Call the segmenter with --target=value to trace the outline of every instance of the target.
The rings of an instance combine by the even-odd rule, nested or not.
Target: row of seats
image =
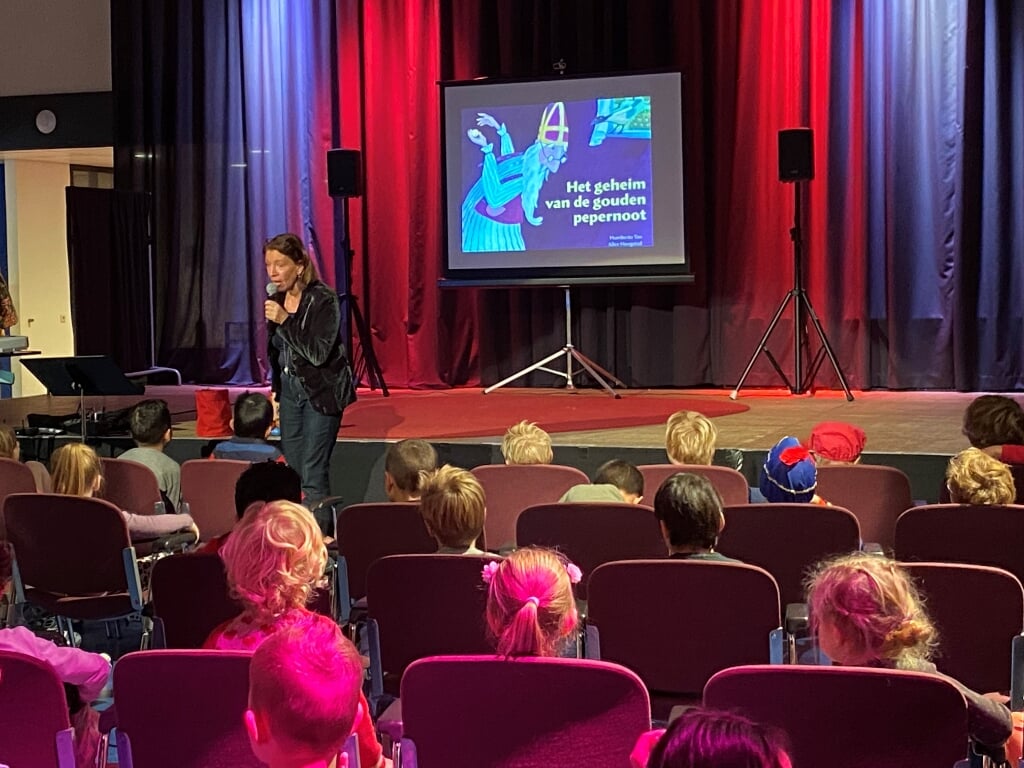
[[[250,466],[249,462],[225,460],[188,460],[181,465],[181,486],[182,498],[189,503],[191,515],[199,528],[201,537],[204,541],[230,531],[236,521],[234,490],[238,477]],[[150,468],[138,463],[102,457],[104,484],[101,496],[119,509],[139,514],[153,514],[156,503],[163,501],[156,477]],[[35,492],[36,488],[31,472],[24,464],[10,459],[0,458],[0,507],[8,494]],[[2,515],[0,517],[0,539],[5,538]]]
[[[623,768],[635,741],[650,726],[649,700],[641,679],[625,668],[602,661],[536,658],[509,661],[477,656],[428,657],[412,664],[403,680],[401,721],[384,725],[400,735],[397,765],[427,768],[456,765],[585,765],[589,768]],[[713,675],[702,690],[705,706],[738,710],[786,732],[794,765],[860,766],[914,768],[952,766],[967,750],[967,706],[961,693],[948,681],[928,674],[874,669],[752,665],[727,669]],[[122,767],[170,768],[259,767],[250,749],[242,715],[247,705],[249,653],[227,651],[146,651],[127,655],[114,666],[114,688],[119,710],[118,755]],[[0,742],[10,765],[70,768],[75,765],[62,684],[48,665],[20,655],[0,652],[0,674],[10,695],[0,697]]]

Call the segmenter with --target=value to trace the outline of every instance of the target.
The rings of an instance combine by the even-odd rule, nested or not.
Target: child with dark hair
[[[312,615],[304,625],[286,628],[268,637],[253,654],[249,678],[249,707],[244,718],[253,752],[260,761],[272,768],[325,768],[348,765],[344,762],[335,762],[356,721],[365,715],[360,709],[363,670],[357,650],[342,634],[337,625],[326,617]]]
[[[922,599],[909,574],[894,561],[875,555],[853,553],[820,562],[806,580],[807,600],[812,628],[817,634],[821,649],[834,663],[845,666],[881,667],[939,674],[930,659],[937,644],[937,632],[926,611]],[[1011,712],[1003,705],[969,689],[954,679],[942,676],[954,684],[966,698],[968,733],[985,754],[1003,760],[1003,746],[1012,733]]]
[[[670,558],[737,562],[715,551],[718,537],[725,524],[721,497],[709,480],[703,476],[690,473],[679,473],[666,479],[656,493],[654,504],[655,517],[659,520]]]
[[[111,667],[107,657],[75,648],[58,646],[35,635],[25,627],[0,629],[0,650],[14,652],[35,658],[48,664],[71,691],[69,698],[69,713],[74,731],[76,766],[94,766],[99,745],[98,714],[88,705],[97,698],[108,681]],[[11,579],[12,569],[11,553],[6,542],[0,540],[0,595],[5,592]]]
[[[263,503],[280,500],[301,504],[302,500],[301,477],[294,469],[283,463],[268,460],[254,463],[241,474],[236,482],[234,497],[237,520],[241,520],[249,507],[256,503]],[[230,531],[221,536],[213,538],[200,548],[201,552],[217,553],[223,547],[231,533]]]
[[[402,502],[419,501],[421,493],[420,480],[421,472],[429,472],[436,469],[438,459],[436,450],[429,442],[417,439],[405,439],[392,444],[388,447],[385,458],[384,487],[388,499],[393,502]]]
[[[962,434],[967,438],[971,446],[982,450],[997,459],[1010,464],[1024,464],[1024,410],[1017,401],[1009,397],[1000,395],[982,395],[971,402],[963,416]]]
[[[693,708],[685,712],[664,731],[652,731],[642,736],[631,756],[631,763],[636,768],[792,768],[792,763],[786,750],[784,737],[774,729],[754,722],[743,716],[729,712]],[[649,749],[654,738],[657,742]]]
[[[176,461],[165,454],[164,449],[172,437],[171,415],[166,402],[162,400],[151,399],[140,402],[130,412],[130,431],[136,447],[122,453],[118,458],[142,464],[150,468],[156,474],[159,489],[171,506],[171,511],[176,510],[180,503],[180,466]]]
[[[643,500],[644,481],[643,476],[635,465],[623,460],[610,460],[599,467],[594,476],[592,484],[580,484],[572,487],[560,498],[559,502],[613,502],[638,504]]]
[[[247,393],[238,397],[234,404],[231,424],[234,435],[231,439],[217,443],[211,454],[211,458],[254,462],[271,461],[284,461],[283,454],[266,440],[272,427],[274,418],[273,404],[261,393]]]

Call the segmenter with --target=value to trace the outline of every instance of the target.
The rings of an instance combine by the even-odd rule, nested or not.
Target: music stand
[[[81,439],[85,442],[86,430],[85,396],[139,395],[144,393],[144,386],[129,381],[110,356],[100,355],[87,356],[51,358],[25,358],[21,362],[43,385],[50,395],[80,397],[80,407]]]

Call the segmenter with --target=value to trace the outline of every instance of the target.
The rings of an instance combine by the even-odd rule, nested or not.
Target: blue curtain
[[[278,232],[293,231],[308,243],[314,230],[326,247],[334,243],[334,208],[326,193],[326,154],[337,126],[331,93],[336,89],[332,53],[334,13],[330,0],[294,3],[271,0],[229,0],[222,2],[139,3],[117,0],[112,5],[116,104],[119,132],[115,149],[116,185],[150,192],[155,199],[154,243],[158,362],[180,368],[187,380],[239,384],[263,381],[265,326],[262,310],[266,280],[261,243]],[[312,253],[326,281],[334,283],[336,252]]]
[[[1024,119],[1024,3],[923,0],[895,3],[873,0],[864,5],[869,292],[872,350],[870,385],[878,387],[1011,390],[1020,387],[1024,370],[1021,327],[1024,226]]]

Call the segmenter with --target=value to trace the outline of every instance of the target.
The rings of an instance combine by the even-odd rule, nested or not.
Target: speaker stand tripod
[[[614,391],[606,379],[610,380],[620,387],[625,388],[625,384],[612,374],[576,349],[572,342],[572,315],[570,286],[561,286],[564,292],[565,302],[565,328],[566,342],[563,347],[544,358],[515,373],[499,382],[484,389],[482,394],[487,394],[504,386],[536,370],[541,370],[560,377],[564,377],[566,389],[572,391],[576,389],[573,379],[581,371],[573,369],[573,361],[577,362],[590,376],[614,398],[620,399],[620,395]],[[549,363],[564,355],[565,359],[565,372],[546,367]]]
[[[355,386],[359,385],[365,376],[371,389],[380,389],[384,397],[389,397],[389,392],[373,348],[373,340],[365,319],[358,306],[356,297],[351,291],[351,268],[354,252],[351,247],[349,217],[349,196],[345,194],[342,198],[342,211],[343,219],[341,227],[342,237],[341,247],[344,260],[345,284],[346,291],[338,293],[339,300],[343,305],[341,309],[347,319],[345,340],[351,360]],[[323,254],[314,228],[310,226],[310,233],[316,252]],[[356,357],[353,341],[353,328],[358,339],[360,355]]]
[[[785,296],[756,348],[729,399],[735,400],[758,356],[763,352],[792,394],[804,394],[812,383],[824,357],[828,357],[844,391],[848,402],[854,399],[841,368],[803,285],[802,268],[802,231],[801,227],[802,211],[801,182],[795,181],[794,186],[795,204],[794,225],[790,232],[794,255],[794,270],[793,287]],[[784,311],[792,301],[794,314],[794,376],[792,384],[766,345]],[[802,348],[806,335],[805,321],[801,315],[805,309],[822,344],[805,375],[802,366]]]

